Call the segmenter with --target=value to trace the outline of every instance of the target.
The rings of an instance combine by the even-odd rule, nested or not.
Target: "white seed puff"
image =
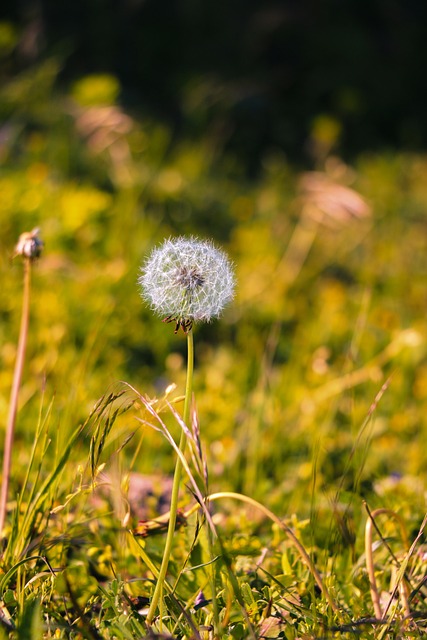
[[[167,240],[153,251],[141,268],[141,274],[138,280],[143,298],[150,306],[152,310],[165,318],[182,324],[188,321],[208,321],[219,316],[226,305],[233,298],[235,281],[232,265],[225,253],[219,249],[210,241],[198,239],[194,237],[179,237]]]
[[[33,260],[39,257],[44,245],[42,241],[39,236],[40,230],[39,228],[35,228],[30,232],[25,232],[21,234],[15,247],[15,257],[19,255],[29,258]]]

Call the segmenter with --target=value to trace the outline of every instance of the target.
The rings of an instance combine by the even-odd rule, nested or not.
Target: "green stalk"
[[[172,488],[169,522],[167,536],[160,569],[147,617],[147,624],[151,624],[154,618],[163,590],[163,585],[165,581],[174,538],[180,485],[182,472],[182,463],[180,457],[178,456],[176,463]],[[193,381],[194,359],[194,352],[193,333],[191,328],[187,334],[187,372],[183,420],[187,426],[189,423]],[[186,445],[186,435],[182,429],[179,444],[179,450],[184,453]]]
[[[15,367],[10,399],[8,418],[5,435],[4,453],[3,458],[2,484],[0,498],[0,536],[2,536],[6,517],[8,492],[10,476],[13,443],[18,403],[18,396],[21,383],[27,340],[29,324],[30,291],[31,273],[31,257],[25,257],[24,264],[24,278],[23,301],[20,330]]]

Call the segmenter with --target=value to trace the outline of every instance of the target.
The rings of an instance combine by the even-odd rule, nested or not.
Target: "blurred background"
[[[0,298],[0,418],[5,423],[21,309],[22,265],[12,256],[19,233],[40,227],[46,250],[34,269],[31,332],[17,436],[23,444],[31,442],[40,405],[54,399],[51,419],[60,439],[86,417],[98,397],[125,379],[149,395],[161,394],[172,381],[182,390],[185,374],[185,339],[155,318],[141,303],[136,283],[141,262],[154,245],[170,235],[191,234],[213,238],[234,260],[238,282],[236,299],[219,322],[196,328],[196,392],[202,432],[210,460],[212,482],[268,497],[270,506],[291,509],[306,504],[307,490],[374,492],[418,491],[418,479],[425,473],[427,453],[420,443],[427,435],[426,283],[427,269],[427,93],[425,88],[427,3],[417,0],[234,1],[152,0],[31,2],[3,0],[0,24],[0,263],[2,291]],[[138,471],[169,471],[173,465],[168,447],[152,432],[146,433]],[[114,437],[118,440],[135,425],[128,415]]]
[[[257,174],[267,152],[277,148],[290,159],[305,164],[334,147],[346,160],[365,150],[400,149],[423,150],[427,141],[425,71],[427,60],[424,32],[427,17],[427,6],[420,0],[401,1],[367,0],[276,1],[196,2],[192,0],[139,0],[70,2],[36,1],[11,2],[4,0],[2,30],[3,80],[46,59],[57,62],[57,86],[69,92],[75,82],[91,74],[111,74],[111,89],[93,86],[89,96],[81,86],[80,101],[116,100],[135,116],[155,118],[169,126],[175,139],[184,135],[193,139],[209,136],[217,148],[235,154],[246,173]]]

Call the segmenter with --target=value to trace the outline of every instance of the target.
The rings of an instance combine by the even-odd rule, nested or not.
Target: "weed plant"
[[[422,638],[426,636],[425,528],[427,380],[425,298],[427,267],[425,228],[427,159],[423,156],[362,155],[351,168],[332,156],[310,173],[297,173],[277,151],[263,158],[264,173],[249,185],[232,158],[223,156],[214,139],[176,141],[161,123],[134,120],[115,103],[82,107],[74,93],[57,94],[55,62],[49,62],[1,87],[0,104],[10,132],[1,148],[0,219],[2,226],[0,321],[0,416],[6,426],[21,316],[22,264],[12,254],[19,234],[39,226],[46,246],[41,259],[33,264],[29,333],[19,393],[0,567],[0,638],[227,638],[367,638]],[[206,236],[225,248],[236,266],[236,295],[219,322],[195,326],[194,402],[183,409],[186,386],[186,338],[157,320],[140,304],[136,283],[142,258],[167,237]],[[161,568],[168,528],[171,480],[178,459],[182,472],[171,552],[156,611],[149,612]]]

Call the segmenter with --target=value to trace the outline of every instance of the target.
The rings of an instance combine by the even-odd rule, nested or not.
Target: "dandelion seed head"
[[[21,234],[15,247],[15,257],[21,255],[32,260],[40,257],[44,245],[39,236],[40,230],[39,228],[35,228],[30,232],[25,232]]]
[[[169,320],[173,320],[185,327],[185,322],[208,321],[219,316],[226,305],[233,298],[235,283],[233,268],[226,254],[209,241],[195,238],[179,237],[167,240],[154,250],[142,266],[139,282],[143,299],[149,304],[153,311]]]

